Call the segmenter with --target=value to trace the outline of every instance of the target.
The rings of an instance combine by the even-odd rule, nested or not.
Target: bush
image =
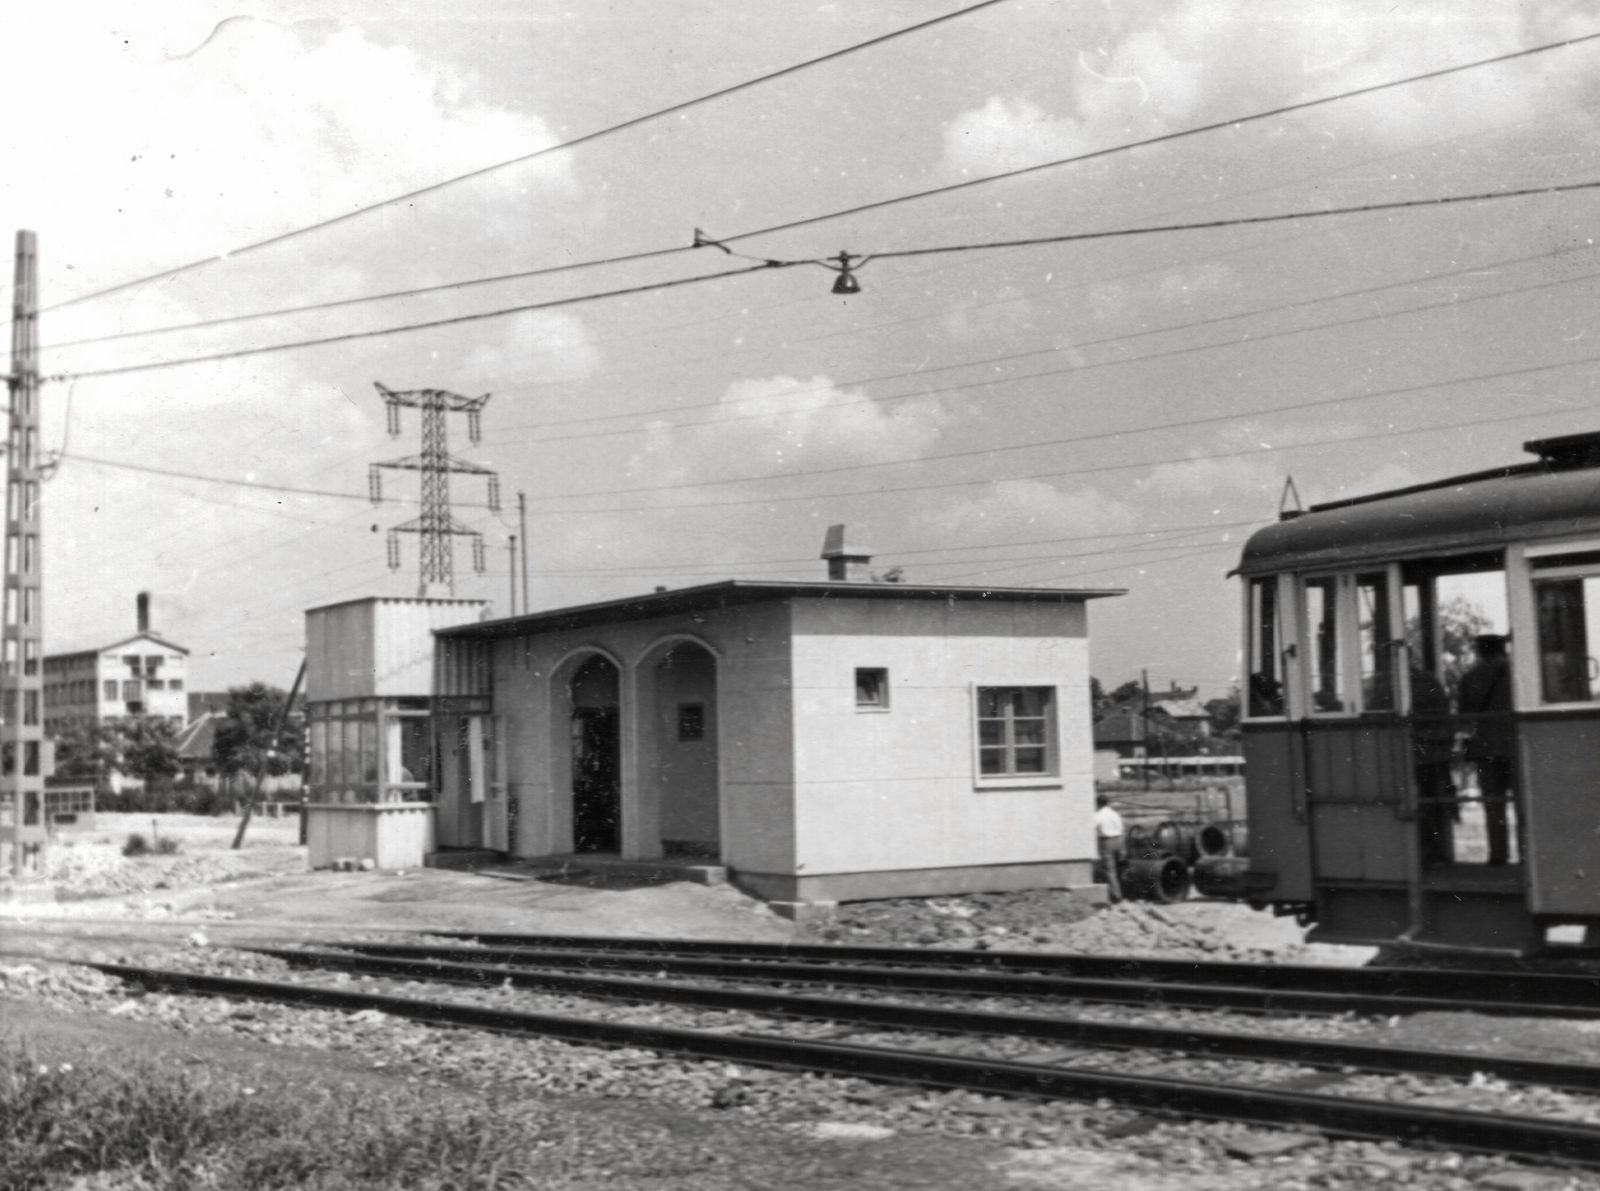
[[[10,1191],[44,1191],[51,1187],[116,1185],[159,1191],[274,1191],[293,1188],[434,1191],[535,1185],[531,1178],[546,1131],[509,1111],[472,1111],[399,1090],[384,1097],[343,1095],[339,1103],[301,1087],[236,1087],[222,1075],[121,1059],[50,1066],[15,1043],[0,1047],[0,1187]],[[114,1175],[115,1182],[91,1179],[96,1174]]]
[[[156,842],[155,850],[158,854],[169,855],[178,853],[181,849],[181,841],[175,836],[160,837]]]
[[[122,849],[122,855],[129,857],[148,855],[152,850],[148,841],[141,833],[131,833]]]

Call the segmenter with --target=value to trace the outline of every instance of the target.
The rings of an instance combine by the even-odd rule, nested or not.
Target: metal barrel
[[[1244,856],[1248,854],[1248,833],[1246,823],[1236,820],[1219,820],[1204,825],[1197,834],[1196,839],[1199,855],[1203,857]]]
[[[1129,860],[1122,878],[1125,894],[1166,905],[1186,899],[1190,890],[1189,867],[1179,858],[1170,854]]]
[[[1154,834],[1154,840],[1159,851],[1170,853],[1180,858],[1186,863],[1193,863],[1200,854],[1198,842],[1198,831],[1194,825],[1174,820],[1166,820],[1157,825]]]
[[[1235,856],[1204,856],[1196,863],[1192,871],[1195,890],[1202,896],[1214,898],[1241,900],[1248,896],[1246,877],[1249,866],[1248,858]]]
[[[1197,841],[1202,860],[1210,858],[1227,856],[1231,847],[1231,837],[1226,824],[1222,822],[1212,822],[1204,825],[1198,834]]]
[[[1126,830],[1126,844],[1128,856],[1132,858],[1147,858],[1157,854],[1160,850],[1155,844],[1153,831],[1147,824],[1135,823],[1128,826]]]

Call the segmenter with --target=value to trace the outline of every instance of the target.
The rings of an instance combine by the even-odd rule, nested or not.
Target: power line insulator
[[[401,562],[400,544],[398,534],[391,530],[387,537],[387,558],[388,566],[391,571],[396,571],[400,568]]]
[[[499,479],[497,475],[491,475],[488,480],[488,504],[491,511],[499,512],[501,508],[501,495]]]
[[[369,496],[371,503],[375,506],[380,505],[383,499],[381,470],[373,465],[369,470]]]
[[[469,439],[474,444],[480,443],[481,433],[481,419],[479,410],[475,408],[468,411],[468,421]]]
[[[386,401],[387,428],[390,437],[398,437],[401,432],[400,406],[397,402]]]
[[[481,534],[474,534],[472,540],[473,564],[475,572],[479,574],[485,573],[486,565],[485,548]]]

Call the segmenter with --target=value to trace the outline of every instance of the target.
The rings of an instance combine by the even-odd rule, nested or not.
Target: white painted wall
[[[795,601],[793,650],[795,735],[796,862],[799,875],[1079,860],[1092,858],[1093,762],[1088,696],[1089,664],[1083,606],[1055,605],[858,601],[841,599]],[[1060,773],[1051,777],[994,781],[977,777],[973,687],[978,686],[1054,686]],[[857,710],[854,681],[856,667],[888,668],[891,706],[887,712]]]

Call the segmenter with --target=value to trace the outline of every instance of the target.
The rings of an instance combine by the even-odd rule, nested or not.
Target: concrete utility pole
[[[37,249],[35,232],[21,229],[16,238],[6,495],[3,611],[0,615],[0,860],[8,860],[12,877],[41,877],[48,834],[44,801],[44,775],[50,766],[42,729],[42,614],[40,505],[41,467],[37,342]]]
[[[520,563],[521,569],[522,601],[521,605],[523,615],[527,615],[531,609],[529,602],[527,565],[528,543],[526,516],[526,498],[524,492],[518,491],[519,517],[519,528],[521,548]]]
[[[391,570],[400,569],[399,533],[416,533],[420,539],[420,571],[419,596],[428,597],[435,586],[454,594],[452,537],[457,535],[472,537],[474,570],[483,574],[485,563],[482,535],[456,521],[450,511],[449,474],[455,472],[487,476],[489,508],[500,509],[498,476],[491,470],[448,454],[445,415],[450,412],[464,412],[468,415],[469,437],[475,445],[480,439],[480,411],[491,395],[467,397],[437,389],[394,391],[375,381],[375,385],[386,404],[390,437],[400,434],[400,409],[407,406],[423,410],[422,454],[370,465],[369,488],[374,505],[382,500],[381,468],[417,470],[421,473],[421,516],[390,529],[388,537],[388,560]]]

